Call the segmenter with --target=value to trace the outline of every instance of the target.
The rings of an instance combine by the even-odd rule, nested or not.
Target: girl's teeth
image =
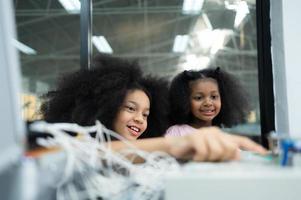
[[[137,132],[139,131],[139,129],[134,127],[131,127],[131,129]]]

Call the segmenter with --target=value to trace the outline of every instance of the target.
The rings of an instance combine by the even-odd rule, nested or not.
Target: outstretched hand
[[[263,155],[267,153],[267,150],[262,147],[248,138],[242,136],[232,135],[225,133],[220,129],[215,127],[211,127],[207,128],[201,128],[195,133],[181,137],[166,137],[168,143],[169,148],[168,152],[173,156],[177,158],[186,159],[197,161],[222,161],[240,159],[240,149],[246,150],[258,153]]]

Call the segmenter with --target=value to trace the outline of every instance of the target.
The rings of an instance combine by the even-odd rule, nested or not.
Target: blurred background
[[[199,69],[218,66],[234,74],[242,83],[250,95],[253,110],[249,118],[249,123],[238,127],[240,131],[253,135],[260,135],[260,128],[258,86],[258,79],[256,21],[256,0],[132,0],[93,0],[93,33],[92,42],[94,55],[100,52],[106,53],[125,58],[138,60],[146,73],[150,73],[171,78],[179,72],[185,69]],[[29,120],[40,118],[37,112],[39,107],[41,95],[54,87],[58,78],[65,73],[80,69],[80,0],[14,0],[15,11],[18,35],[15,45],[21,53],[23,100],[23,117]]]

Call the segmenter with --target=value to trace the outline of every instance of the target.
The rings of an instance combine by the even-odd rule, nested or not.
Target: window
[[[185,69],[198,69],[205,68],[209,66],[218,66],[234,74],[241,82],[250,95],[250,101],[253,109],[249,117],[247,124],[242,124],[237,127],[234,127],[231,131],[249,135],[254,135],[259,136],[261,131],[260,122],[260,113],[258,83],[257,30],[256,13],[256,0],[240,1],[234,0],[230,1],[216,0],[195,1],[195,4],[189,6],[189,1],[99,1],[93,0],[93,53],[102,52],[126,58],[138,59],[143,66],[145,72],[152,73],[162,76],[172,77],[177,73]]]
[[[250,0],[203,0],[197,1],[191,6],[186,1],[168,0],[164,1],[152,0],[131,1],[101,0],[93,0],[92,25],[91,42],[94,56],[99,51],[130,59],[138,59],[146,73],[152,73],[171,78],[177,73],[185,69],[202,68],[210,66],[218,66],[234,74],[241,82],[250,95],[250,99],[253,109],[246,124],[242,124],[232,130],[250,135],[260,136],[261,130],[261,121],[260,106],[270,104],[260,100],[259,93],[266,94],[259,91],[259,83],[258,76],[265,77],[257,68],[263,65],[261,57],[264,52],[258,52],[257,43],[265,40],[265,36],[261,35],[265,26],[262,22],[262,1]],[[60,75],[80,68],[80,16],[78,4],[81,1],[75,0],[75,8],[68,8],[64,5],[62,0],[42,1],[14,0],[18,33],[18,42],[29,47],[27,53],[20,49],[23,80],[23,87],[24,97],[28,102],[24,102],[25,107],[34,105],[33,111],[39,104],[39,96],[54,87],[57,79]],[[268,44],[264,48],[269,49]],[[265,131],[272,129],[268,127]],[[272,91],[272,87],[267,89]]]
[[[29,120],[35,119],[39,117],[37,112],[40,102],[39,97],[54,87],[60,75],[74,70],[79,69],[80,47],[80,19],[79,12],[71,13],[65,10],[61,3],[57,0],[51,1],[29,1],[27,0],[21,1],[16,0],[14,1],[18,39],[14,45],[19,49],[21,62],[23,97],[23,117]]]

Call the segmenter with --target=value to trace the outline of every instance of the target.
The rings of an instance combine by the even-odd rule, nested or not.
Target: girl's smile
[[[131,126],[130,125],[126,126],[128,127],[130,133],[135,137],[136,137],[140,136],[141,130],[141,129],[135,126]]]

